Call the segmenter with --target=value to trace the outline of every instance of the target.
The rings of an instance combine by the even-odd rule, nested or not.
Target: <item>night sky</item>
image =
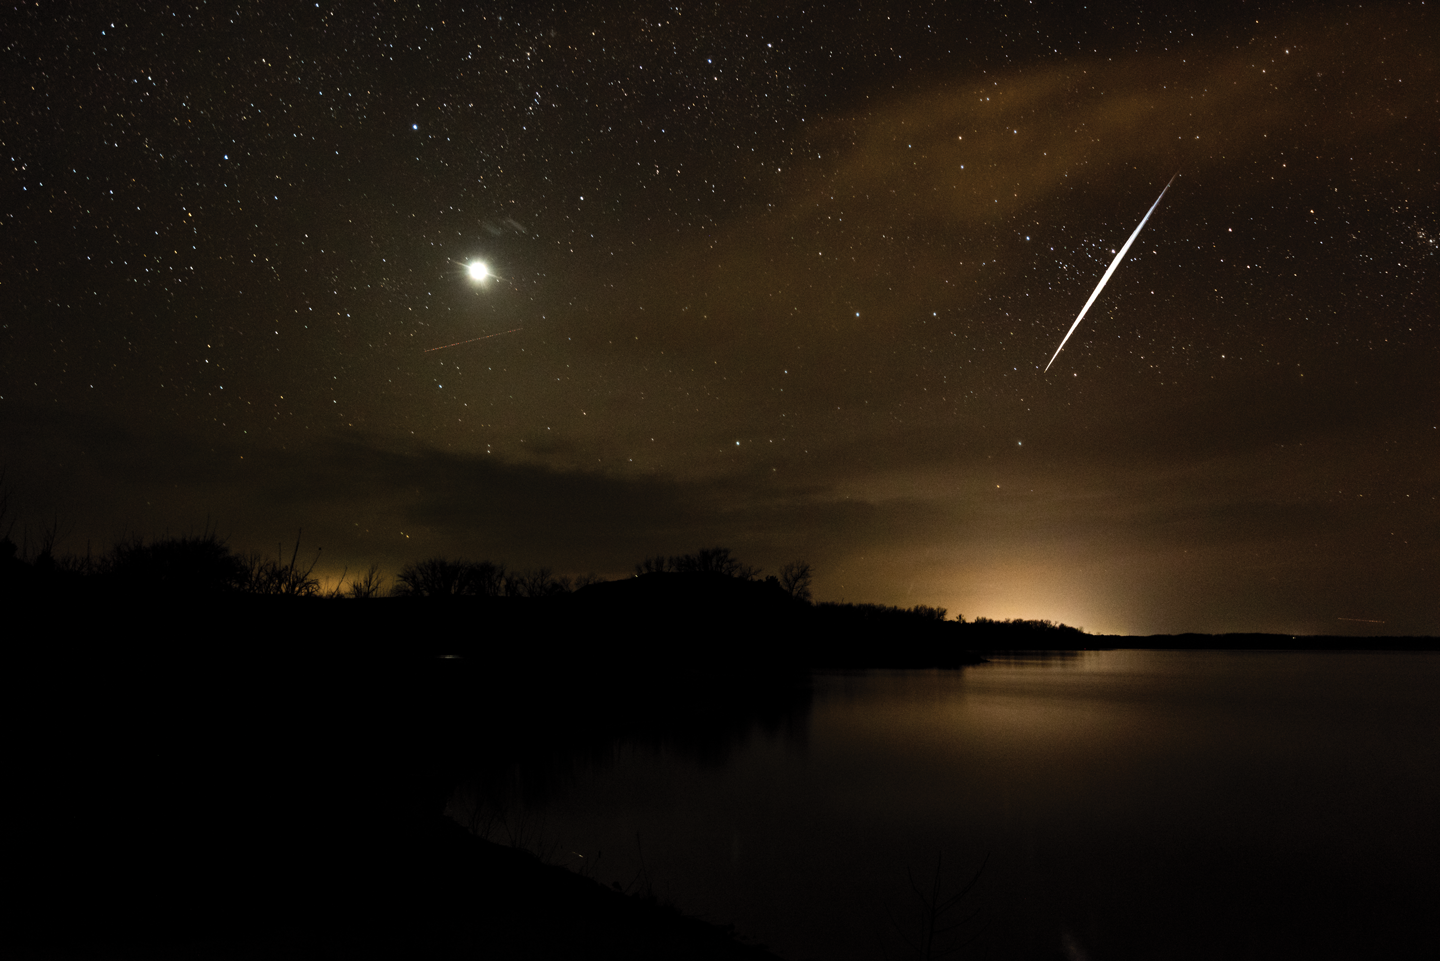
[[[768,572],[799,556],[815,564],[817,599],[945,606],[952,615],[1047,618],[1098,632],[1440,633],[1440,73],[1436,5],[1043,3],[45,3],[0,12],[0,448],[17,540],[58,519],[63,549],[214,528],[238,551],[323,547],[317,574],[447,555],[621,577],[642,557],[720,544]],[[1177,170],[1179,175],[1053,367],[1043,369],[1116,253]]]

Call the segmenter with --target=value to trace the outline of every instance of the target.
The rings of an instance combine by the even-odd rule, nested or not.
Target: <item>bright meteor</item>
[[[1174,179],[1178,176],[1178,172],[1171,179],[1161,193],[1114,259],[1085,304],[1044,370],[1048,371],[1060,352],[1104,287],[1158,205]]]

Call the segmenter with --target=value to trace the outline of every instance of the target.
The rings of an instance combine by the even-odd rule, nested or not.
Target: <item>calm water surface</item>
[[[705,765],[648,748],[616,744],[612,763],[585,767],[559,796],[516,818],[560,860],[607,882],[650,883],[657,895],[701,916],[729,922],[789,959],[913,958],[924,912],[909,877],[929,896],[940,861],[940,898],[956,894],[985,861],[974,890],[940,920],[960,927],[937,943],[936,956],[1011,958],[1124,958],[1431,957],[1435,948],[1440,790],[1440,654],[1116,652],[1043,660],[1002,661],[956,672],[893,672],[819,676],[808,724],[786,736],[755,735],[723,762]]]

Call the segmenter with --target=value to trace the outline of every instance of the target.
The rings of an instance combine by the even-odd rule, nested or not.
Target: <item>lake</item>
[[[493,839],[516,838],[580,872],[634,890],[647,888],[692,914],[727,923],[794,961],[915,957],[934,919],[933,957],[1113,959],[1131,958],[1432,957],[1440,881],[1440,653],[1110,651],[1002,660],[956,671],[817,674],[805,716],[779,731],[756,729],[735,748],[704,760],[660,745],[616,742],[605,756],[577,763],[560,786],[529,806],[515,805],[487,826]],[[954,899],[974,877],[974,886],[945,911],[928,915],[924,903]],[[463,793],[451,805],[456,817],[466,814]]]

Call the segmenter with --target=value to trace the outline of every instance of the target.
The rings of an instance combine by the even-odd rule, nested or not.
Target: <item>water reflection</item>
[[[724,669],[604,675],[603,680],[569,673],[516,676],[493,673],[478,663],[453,695],[457,703],[477,705],[480,716],[468,719],[488,734],[482,750],[469,752],[455,769],[456,793],[449,812],[460,821],[511,816],[506,812],[542,807],[570,790],[578,780],[613,768],[627,752],[643,752],[665,763],[693,764],[705,768],[723,768],[755,739],[804,745],[813,695],[812,678],[805,672],[749,674]]]
[[[985,662],[991,664],[1014,665],[1032,664],[1042,666],[1054,666],[1068,662],[1073,662],[1096,651],[1062,650],[1053,651],[1041,650],[1035,651],[1011,651],[993,652],[986,655]]]
[[[1212,956],[1299,957],[1412,956],[1437,891],[1436,750],[1440,745],[1440,657],[1430,654],[1158,652],[1116,651],[998,659],[961,671],[839,673],[814,676],[805,696],[764,724],[732,714],[723,751],[687,750],[687,735],[625,734],[567,756],[564,775],[522,808],[556,850],[598,856],[597,878],[627,883],[643,869],[659,894],[715,920],[732,921],[786,957],[844,958],[904,957],[913,938],[917,896],[909,878],[928,878],[938,862],[954,866],[955,893],[965,869],[990,859],[970,898],[985,908],[986,936],[970,950],[1004,958]]]

